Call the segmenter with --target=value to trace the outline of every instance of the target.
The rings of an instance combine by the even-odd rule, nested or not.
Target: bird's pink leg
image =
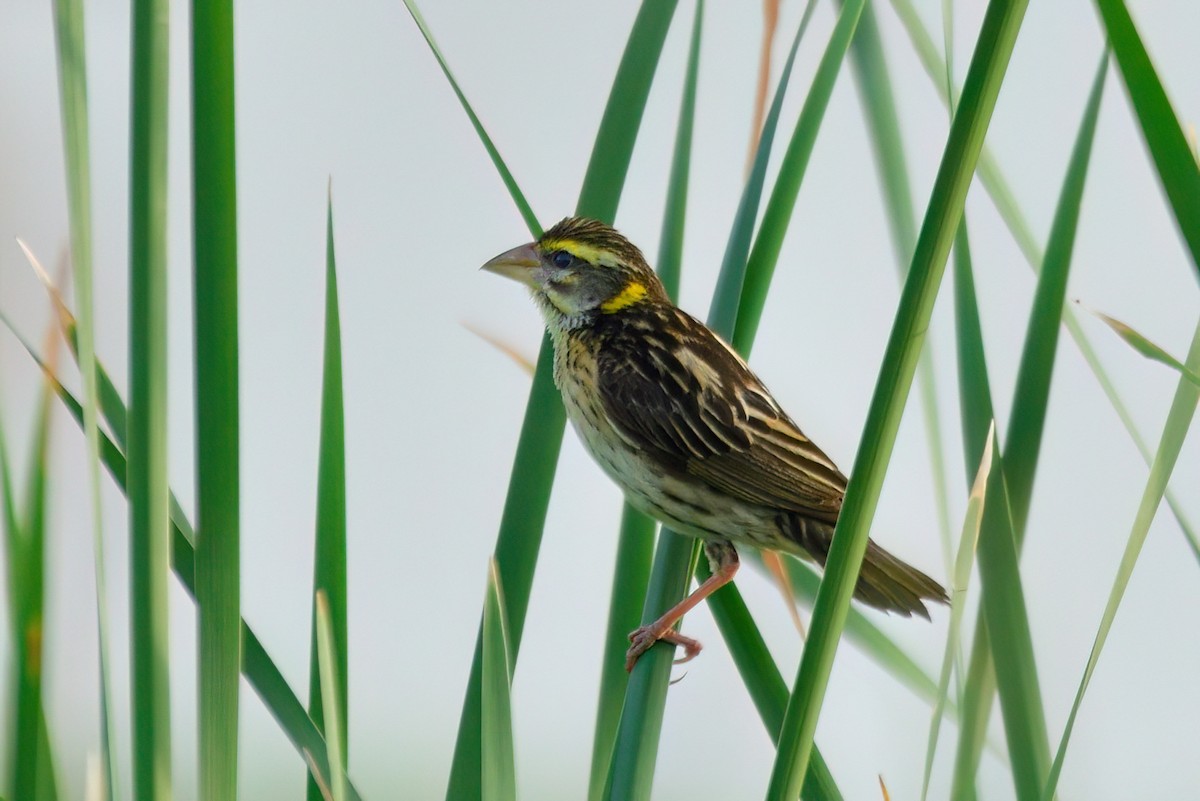
[[[626,654],[626,670],[631,671],[641,655],[659,640],[685,648],[685,653],[676,663],[684,663],[694,658],[702,649],[701,643],[695,639],[684,636],[673,628],[677,621],[706,598],[733,579],[739,568],[738,554],[731,544],[725,541],[705,543],[705,550],[713,569],[712,575],[699,586],[696,590],[649,625],[640,627],[629,635],[631,645]]]

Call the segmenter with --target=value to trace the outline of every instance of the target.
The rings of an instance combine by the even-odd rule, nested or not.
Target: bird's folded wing
[[[745,364],[710,334],[713,342],[695,341],[674,350],[653,347],[618,358],[599,360],[598,388],[602,404],[612,426],[630,445],[652,452],[671,465],[738,499],[834,522],[840,509],[847,480],[830,460],[795,426]]]

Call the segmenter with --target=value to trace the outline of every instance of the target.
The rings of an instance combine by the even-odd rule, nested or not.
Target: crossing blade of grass
[[[623,508],[601,668],[600,686],[588,790],[589,801],[598,801],[603,793],[628,681],[623,655],[628,646],[628,633],[638,626],[649,580],[654,549],[656,521],[626,503]],[[678,122],[668,183],[664,216],[656,269],[670,297],[676,300],[679,287],[689,178],[704,7],[704,0],[698,0],[695,9]]]
[[[305,709],[254,633],[243,620],[241,624],[242,673],[278,723],[282,731],[318,775],[318,781],[328,785],[329,768],[324,737],[312,722]],[[186,591],[195,598],[193,527],[172,495],[170,506],[172,570]],[[101,430],[100,435],[100,452],[102,461],[117,487],[128,495],[127,462],[121,445]],[[27,342],[17,334],[22,344],[41,369],[61,401],[78,425],[82,428],[83,414],[81,403],[58,380],[53,371]],[[113,408],[101,406],[111,429],[115,427],[107,415],[124,418],[127,412],[118,394]],[[352,784],[348,786],[349,801],[360,801],[360,797]],[[12,331],[11,322],[0,313],[0,318]],[[97,361],[98,375],[105,376],[102,365]]]
[[[540,236],[542,230],[537,218],[495,145],[483,126],[449,68],[449,66],[414,0],[404,0],[405,5],[443,72],[485,149],[492,161],[530,232],[536,237]]]
[[[1185,378],[1180,379],[1167,418],[1154,462],[1108,600],[1059,744],[1049,777],[1041,797],[1047,801],[1052,801],[1054,795],[1078,712],[1140,553],[1191,424],[1200,398],[1200,387]],[[1198,324],[1187,359],[1187,365],[1192,371],[1200,370],[1200,324]]]
[[[978,173],[980,179],[1026,260],[1036,274],[1042,269],[1043,254],[997,162],[985,147],[980,157]],[[1072,309],[1065,308],[1060,322],[1065,325],[1120,420],[1149,467],[1152,460],[1152,454],[1146,441],[1139,432],[1127,407],[1100,361],[1098,355]],[[940,76],[944,74],[944,68],[933,44],[910,0],[892,0],[893,7],[899,16],[924,67],[944,103],[948,101]],[[1184,535],[1200,561],[1200,536],[1174,493],[1168,488],[1166,499]],[[1019,532],[1023,530],[1023,516],[1014,508]]]
[[[334,722],[342,734],[342,768],[348,764],[348,634],[347,565],[346,478],[341,336],[331,195],[327,204],[326,252],[326,285],[324,347],[313,586],[314,598],[324,597],[332,628],[335,684],[327,688],[321,677],[322,670],[317,649],[317,610],[314,605],[310,673],[309,712],[314,724],[323,732],[328,732],[329,720],[325,698],[330,691],[335,692],[340,717]],[[308,783],[308,801],[322,801],[321,790],[310,775]]]
[[[852,607],[845,625],[845,634],[882,667],[921,698],[931,703],[937,699],[937,684],[914,659],[901,648],[865,615]],[[789,558],[784,561],[789,577],[797,595],[810,603],[815,600],[821,580],[815,569],[795,558]]]
[[[1021,585],[1003,462],[998,454],[988,478],[987,491],[994,502],[985,506],[978,541],[982,615],[992,644],[992,656],[1017,796],[1021,799],[1034,798],[1047,771],[1048,743],[1028,621]],[[993,408],[971,265],[965,219],[960,225],[955,248],[955,289],[963,436],[967,465],[981,457],[993,433]]]
[[[657,643],[639,659],[630,676],[602,797],[606,799],[644,799],[650,797],[674,648]],[[758,151],[739,204],[714,294],[708,322],[719,333],[730,335],[736,320],[738,299],[743,281],[751,235],[761,195],[772,142],[777,126],[783,99],[799,45],[808,24],[813,6],[810,1],[795,36],[759,140]],[[695,540],[664,528],[659,537],[642,613],[642,622],[649,623],[684,597],[698,554]],[[718,603],[719,592],[710,597],[709,604]]]
[[[1189,248],[1194,266],[1200,277],[1200,168],[1133,21],[1124,0],[1095,0],[1108,35],[1110,43],[1163,188],[1170,204],[1181,235]]]
[[[1018,552],[1023,541],[1041,443],[1074,243],[1106,73],[1107,54],[1100,61],[1075,141],[1051,227],[1045,261],[1040,272],[1029,319],[1013,397],[1012,409],[1005,453],[1009,493]],[[957,797],[969,797],[973,790],[996,685],[989,635],[982,610],[978,616],[966,683],[952,786]]]
[[[990,0],[967,76],[964,93],[950,132],[883,361],[865,428],[813,611],[811,630],[795,681],[766,798],[791,800],[797,796],[807,770],[816,726],[836,650],[868,540],[868,534],[945,265],[974,169],[1027,3],[1023,0]]]
[[[1089,308],[1087,310],[1103,322],[1137,352],[1148,359],[1161,363],[1180,373],[1184,379],[1200,386],[1200,375],[1186,366],[1159,346],[1125,323],[1101,312]]]
[[[240,505],[237,214],[235,147],[233,1],[192,2],[192,126],[194,247],[195,423],[197,524],[195,571],[198,639],[197,662],[199,797],[216,801],[233,801],[237,794],[240,646]],[[166,502],[165,488],[156,503]]]
[[[109,798],[120,798],[116,783],[116,760],[112,751],[115,737],[112,721],[112,696],[103,528],[100,489],[100,466],[97,427],[97,396],[94,343],[89,122],[83,0],[54,0],[55,36],[66,169],[73,282],[80,319],[78,338],[78,355],[84,405],[84,429],[87,451],[89,499],[92,511],[94,577],[96,589],[97,644],[99,657],[100,746],[103,782]]]
[[[552,379],[552,349],[547,338],[543,338],[517,451],[494,554],[506,594],[514,668],[519,649],[534,571],[565,423],[565,414]],[[577,206],[577,213],[611,222],[614,218],[649,89],[677,2],[645,0],[635,20],[603,116]],[[480,743],[482,632],[478,634],[447,790],[447,799],[480,797],[481,747]],[[509,188],[518,197],[514,181]],[[460,101],[469,108],[461,92]]]
[[[330,767],[330,794],[332,801],[347,801],[347,787],[345,753],[345,730],[342,723],[346,718],[341,707],[342,700],[341,691],[343,680],[338,671],[339,663],[345,663],[345,655],[337,653],[337,642],[340,638],[334,628],[333,616],[328,599],[323,590],[318,590],[314,597],[314,612],[316,635],[316,649],[319,665],[319,683],[323,697],[323,708],[328,711],[325,733]]]
[[[968,504],[960,537],[951,582],[951,615],[937,690],[937,696],[931,722],[922,785],[921,800],[926,800],[943,715],[948,702],[950,676],[957,659],[959,638],[967,587],[974,561],[988,481],[996,450],[994,421],[990,426],[986,443],[968,499]]]
[[[136,0],[133,4],[131,132],[129,327],[130,420],[128,458],[130,565],[132,731],[134,796],[141,801],[171,797],[167,582],[170,550],[168,508],[166,375],[167,371],[166,274],[168,3],[164,0]]]
[[[482,756],[482,801],[516,801],[515,763],[511,705],[512,665],[506,608],[498,568],[494,559],[489,562],[488,582],[483,617],[482,711],[481,722]]]
[[[910,263],[916,239],[916,226],[907,164],[899,127],[898,116],[873,3],[864,6],[850,49],[851,65],[867,120],[867,129],[884,196],[890,235],[896,257],[898,275],[902,281]],[[931,343],[927,344],[918,366],[917,380],[935,495],[935,510],[946,570],[952,570],[952,550],[949,505],[940,412]]]

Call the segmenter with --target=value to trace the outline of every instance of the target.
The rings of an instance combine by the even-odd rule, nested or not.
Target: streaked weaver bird
[[[482,268],[526,284],[542,314],[554,347],[554,376],[569,418],[590,454],[621,488],[629,504],[675,530],[701,539],[713,573],[689,596],[651,624],[632,631],[625,665],[629,671],[643,653],[659,639],[685,648],[684,662],[698,654],[701,643],[674,630],[675,623],[689,610],[733,578],[740,564],[734,542],[795,554],[824,566],[848,481],[829,458],[802,433],[740,356],[707,326],[675,306],[638,248],[610,226],[596,220],[576,217],[562,220],[535,242],[517,247],[487,262]],[[854,593],[861,602],[887,611],[929,617],[924,601],[947,602],[945,590],[935,581],[870,541]]]

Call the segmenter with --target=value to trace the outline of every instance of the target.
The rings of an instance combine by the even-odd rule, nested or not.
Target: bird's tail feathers
[[[930,615],[925,602],[949,603],[946,592],[940,584],[922,572],[900,560],[872,541],[869,541],[854,592],[855,598],[872,607],[910,617],[914,614],[929,619]],[[789,515],[780,517],[779,524],[784,535],[798,546],[801,553],[806,553],[824,569],[834,530],[833,525],[799,515]]]
[[[917,614],[929,620],[929,613],[924,601],[948,603],[948,598],[943,587],[928,575],[900,560],[873,542],[869,542],[854,594],[861,601],[871,606],[908,617]]]

